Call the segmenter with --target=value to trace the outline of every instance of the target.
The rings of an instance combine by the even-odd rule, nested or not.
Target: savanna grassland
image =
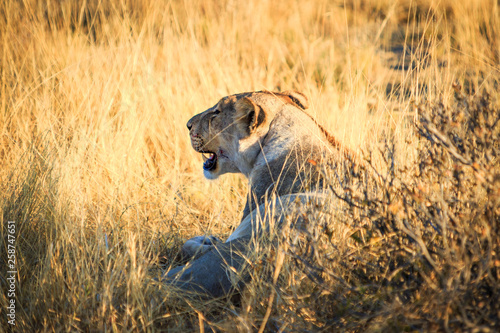
[[[495,0],[358,0],[273,1],[259,0],[154,1],[150,0],[72,1],[3,0],[0,4],[0,259],[1,307],[0,330],[24,332],[47,331],[263,331],[276,332],[317,331],[452,331],[491,332],[500,330],[500,105],[498,99],[500,75],[500,3]],[[239,222],[247,192],[245,178],[230,174],[211,182],[202,177],[202,157],[191,148],[186,123],[189,118],[215,104],[224,95],[253,90],[299,90],[309,97],[311,115],[339,140],[365,158],[375,179],[356,189],[346,187],[336,193],[339,210],[303,238],[303,248],[270,245],[255,256],[253,279],[239,298],[206,300],[184,295],[155,280],[169,267],[180,264],[179,247],[190,237],[211,233],[225,239]],[[15,245],[15,298],[8,294],[9,245]],[[8,323],[7,307],[15,299],[15,328]],[[287,256],[278,266],[278,252]]]

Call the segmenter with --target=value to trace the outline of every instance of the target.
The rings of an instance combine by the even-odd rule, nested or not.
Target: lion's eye
[[[212,119],[216,118],[216,117],[220,112],[220,110],[214,110],[211,115],[210,117],[211,121]]]

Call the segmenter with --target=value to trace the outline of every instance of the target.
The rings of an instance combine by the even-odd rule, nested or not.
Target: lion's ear
[[[286,91],[282,94],[288,95],[291,100],[298,106],[303,109],[307,109],[309,107],[309,103],[307,97],[303,94],[299,92],[295,91]]]
[[[256,131],[256,130],[265,120],[266,115],[263,109],[247,97],[243,97],[235,103],[235,122],[239,129],[240,133],[244,133],[248,135]]]

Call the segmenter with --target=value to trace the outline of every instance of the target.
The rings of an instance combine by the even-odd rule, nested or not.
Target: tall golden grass
[[[225,176],[212,183],[202,177],[200,156],[191,149],[185,124],[189,118],[209,107],[227,94],[256,90],[300,90],[308,96],[311,103],[310,113],[342,142],[361,153],[378,148],[383,139],[393,138],[397,146],[399,163],[410,165],[420,144],[411,126],[419,114],[415,104],[439,99],[449,104],[455,93],[451,86],[456,82],[473,95],[485,90],[497,94],[500,75],[500,15],[496,0],[364,0],[266,1],[262,0],[228,1],[70,1],[4,0],[0,5],[0,179],[2,219],[0,282],[6,279],[7,220],[16,222],[16,328],[20,331],[112,331],[159,330],[186,331],[204,328],[198,322],[216,321],[219,329],[252,331],[258,327],[268,303],[250,310],[223,300],[205,303],[206,313],[190,301],[180,301],[177,293],[151,280],[161,274],[160,264],[175,265],[177,251],[184,240],[196,235],[211,233],[225,239],[241,216],[246,194],[246,180],[240,176]],[[293,332],[293,318],[284,323],[275,315],[270,322]],[[4,310],[10,299],[2,291],[0,304]],[[9,328],[2,310],[2,330]],[[325,316],[320,310],[309,318]]]

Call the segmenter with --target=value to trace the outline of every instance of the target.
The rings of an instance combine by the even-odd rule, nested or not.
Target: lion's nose
[[[199,121],[200,115],[200,114],[193,116],[187,123],[186,125],[188,129],[188,130],[192,131],[191,130],[195,124]]]

